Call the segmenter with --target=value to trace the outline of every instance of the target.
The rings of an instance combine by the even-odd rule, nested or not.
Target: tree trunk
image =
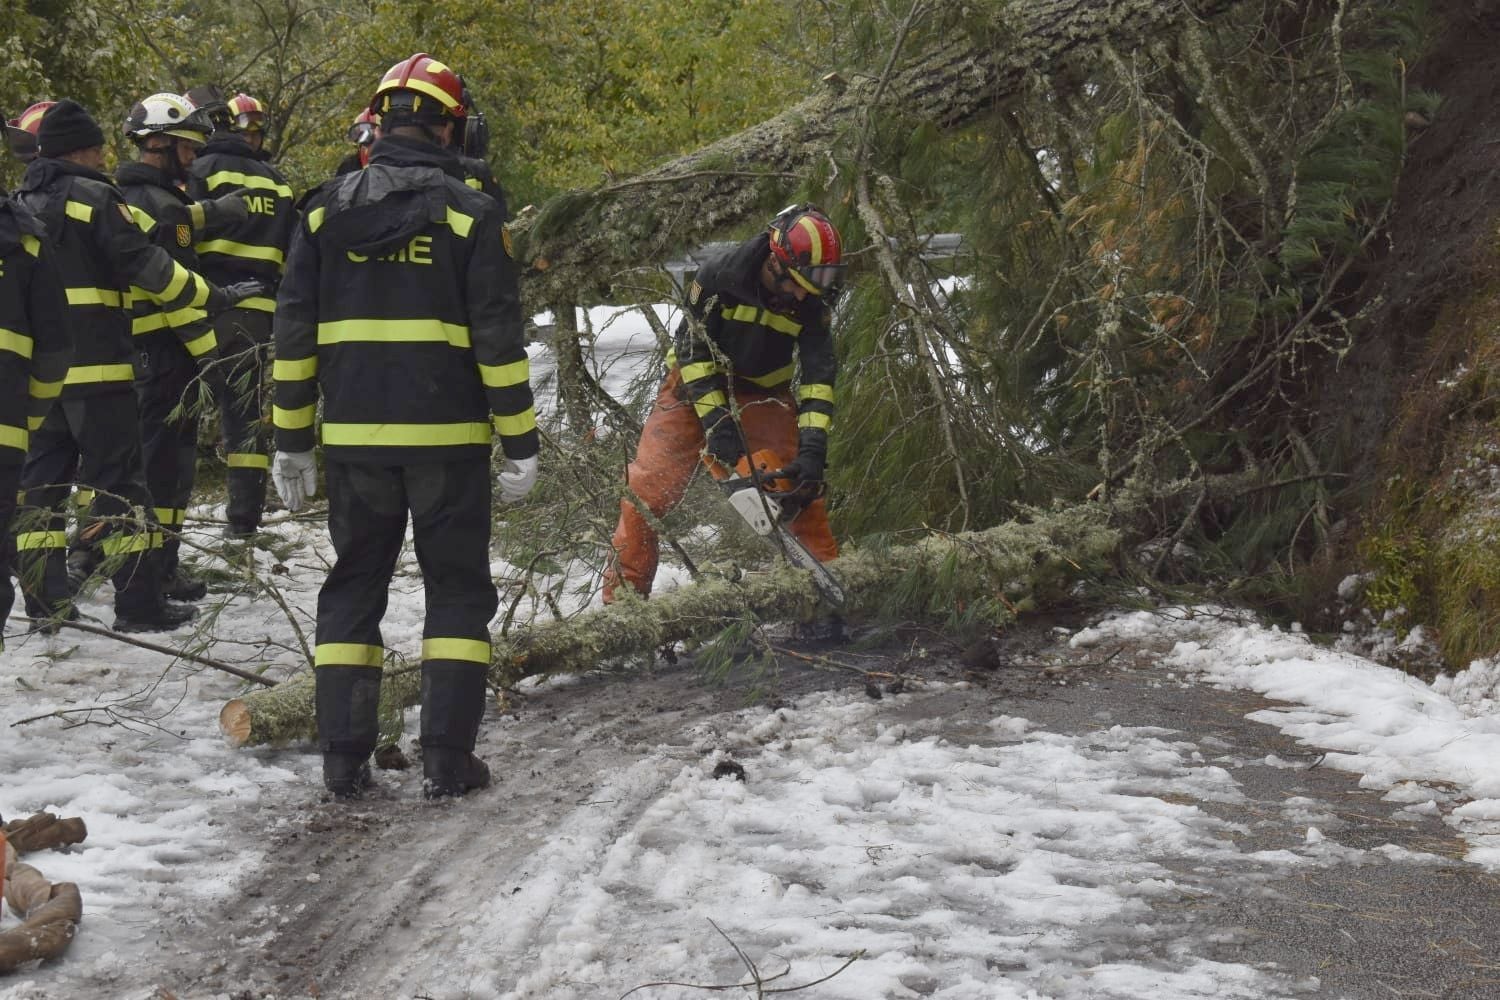
[[[758,212],[768,214],[812,169],[833,159],[847,133],[873,102],[945,130],[965,125],[1023,89],[1029,79],[1055,77],[1106,45],[1122,53],[1172,34],[1191,21],[1216,16],[1242,0],[1029,0],[1024,5],[982,0],[976,7],[991,10],[993,35],[981,38],[955,31],[947,42],[921,55],[896,72],[877,93],[878,81],[868,77],[809,97],[772,118],[624,182],[558,196],[531,217],[516,220],[511,229],[520,240],[519,258],[528,264],[525,294],[533,301],[606,299],[618,273],[658,260],[674,249],[712,239]]]
[[[944,616],[981,607],[998,626],[1065,593],[1075,580],[1098,572],[1119,548],[1121,537],[1104,506],[1086,505],[1053,512],[1028,523],[1008,523],[981,532],[930,536],[915,544],[880,550],[852,550],[829,565],[846,589],[848,615],[886,619]],[[807,620],[819,613],[819,599],[809,574],[784,566],[772,571],[747,574],[740,580],[711,579],[644,601],[628,599],[566,619],[545,622],[495,641],[490,678],[497,685],[509,685],[527,676],[592,670],[611,658],[648,654],[671,642],[712,636],[731,625],[748,621]],[[265,691],[255,691],[226,704],[219,719],[227,741],[236,746],[307,739],[313,736],[312,680],[306,673]],[[381,698],[411,705],[418,697],[419,667],[414,665],[386,672]]]

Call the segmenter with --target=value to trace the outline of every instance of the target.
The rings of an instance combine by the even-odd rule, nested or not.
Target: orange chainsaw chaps
[[[643,595],[650,593],[658,565],[658,535],[636,507],[638,501],[659,519],[680,503],[700,459],[717,481],[729,477],[723,465],[704,454],[704,434],[692,403],[681,399],[680,374],[674,369],[665,380],[644,426],[634,459],[627,468],[627,483],[636,500],[622,499],[620,517],[613,536],[614,559],[604,574],[603,600],[609,604],[620,581],[627,582]],[[741,459],[737,473],[748,477],[752,460],[759,471],[776,471],[788,464],[797,451],[797,409],[789,393],[737,394],[741,424],[751,455]],[[817,560],[827,562],[837,557],[838,547],[829,527],[825,502],[820,497],[786,526]],[[766,486],[774,490],[788,485],[778,482]]]

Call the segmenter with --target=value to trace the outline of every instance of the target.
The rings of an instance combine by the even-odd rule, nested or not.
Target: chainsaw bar
[[[835,607],[842,607],[845,602],[845,592],[837,579],[781,522],[782,507],[777,499],[763,492],[750,478],[720,481],[729,503],[755,533],[772,541],[792,564],[811,573],[815,586],[825,601]]]

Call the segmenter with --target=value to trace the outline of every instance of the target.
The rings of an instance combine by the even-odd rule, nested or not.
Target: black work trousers
[[[215,332],[228,389],[220,403],[227,465],[228,498],[227,515],[232,531],[250,533],[260,526],[265,499],[270,447],[270,427],[264,416],[266,374],[272,333],[272,313],[251,309],[235,308],[223,311],[215,320]]]
[[[66,572],[66,504],[74,482],[94,491],[89,517],[106,520],[100,543],[115,587],[116,615],[145,618],[157,616],[163,603],[158,555],[162,537],[143,475],[140,425],[136,398],[129,385],[122,382],[118,391],[62,400],[51,408],[41,427],[32,433],[20,483],[22,492],[16,530],[17,566],[28,611],[33,617],[48,617],[65,611],[71,601]]]
[[[490,464],[487,458],[391,466],[328,462],[325,474],[329,506],[329,528],[337,559],[319,594],[316,634],[316,697],[320,746],[325,752],[368,753],[376,747],[378,682],[384,650],[380,624],[387,607],[389,588],[410,517],[415,551],[422,574],[426,606],[424,627],[422,745],[473,749],[484,706],[484,681],[489,665],[489,622],[498,608],[498,595],[490,574],[491,498]]]
[[[16,507],[16,497],[21,471],[20,463],[0,464],[0,575],[0,622],[0,634],[4,627],[14,603],[14,587],[10,581],[14,562],[14,539],[11,532],[11,526]],[[3,634],[0,635],[0,650],[4,649]]]
[[[137,337],[135,391],[140,415],[145,483],[155,505],[154,513],[163,530],[161,569],[163,579],[169,579],[178,566],[181,531],[194,484],[196,468],[198,420],[196,379],[199,366],[179,340],[169,332]]]

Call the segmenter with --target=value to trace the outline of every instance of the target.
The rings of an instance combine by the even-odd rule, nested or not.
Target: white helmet
[[[213,129],[207,116],[184,97],[171,93],[159,93],[147,97],[135,104],[127,117],[124,127],[125,134],[140,143],[152,135],[163,134],[185,139],[198,144],[204,143]]]

